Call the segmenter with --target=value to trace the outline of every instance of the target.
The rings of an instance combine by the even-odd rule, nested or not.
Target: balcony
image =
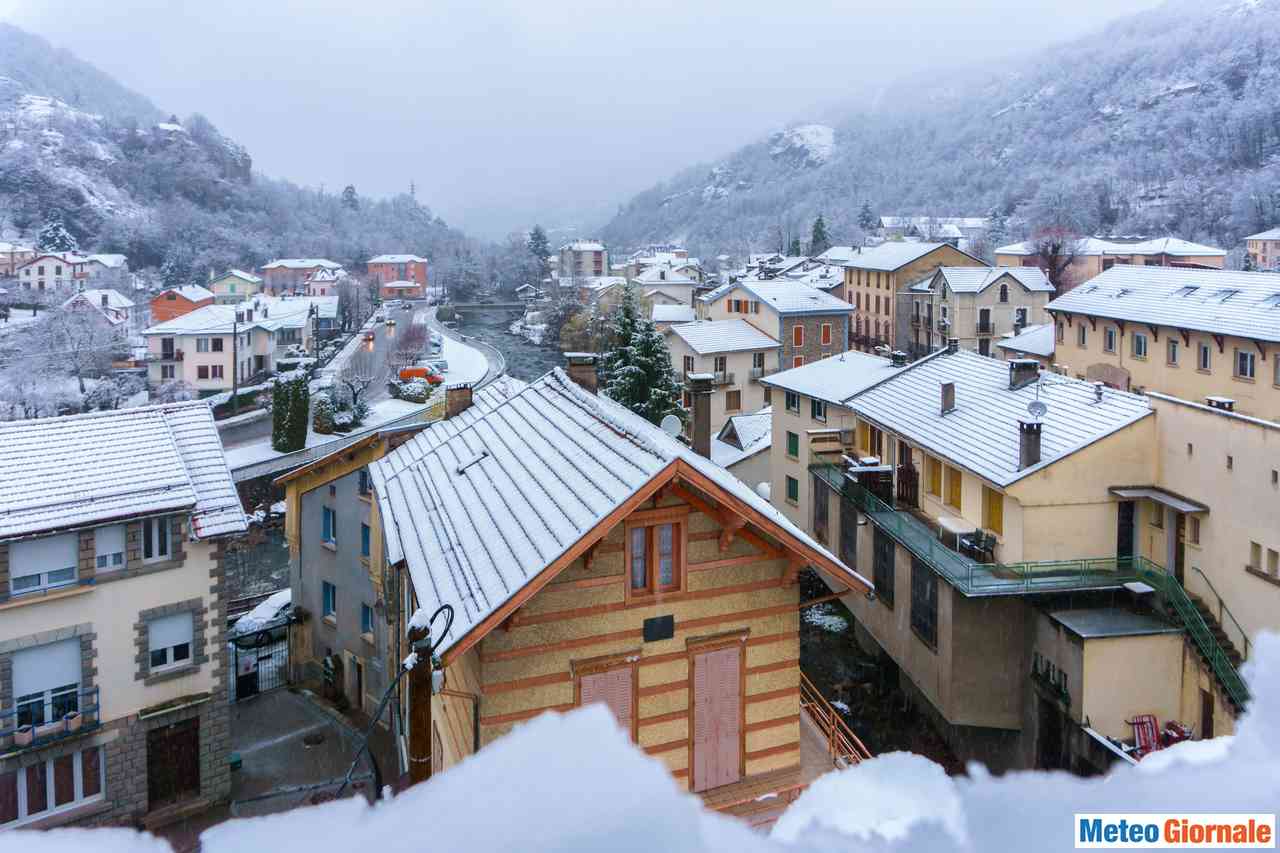
[[[713,380],[712,384],[716,386],[734,385],[735,375],[733,372],[721,371],[713,372]]]
[[[1153,588],[1159,610],[1177,621],[1235,705],[1242,708],[1249,699],[1248,690],[1223,645],[1178,580],[1157,563],[1145,557],[1112,557],[983,564],[944,545],[931,525],[912,512],[897,510],[852,479],[839,465],[814,463],[809,470],[824,480],[842,499],[851,503],[875,525],[967,597],[1045,593],[1074,590],[1115,588],[1130,582],[1141,582]]]
[[[751,381],[758,381],[763,378],[778,372],[778,368],[774,367],[751,367],[749,376]]]
[[[989,320],[980,320],[977,322],[976,329],[976,333],[980,335],[988,335],[993,334],[993,323]]]
[[[181,350],[169,350],[158,353],[147,353],[144,361],[151,362],[181,362],[184,358],[184,352]]]
[[[99,687],[82,688],[76,693],[53,698],[42,703],[27,703],[0,711],[0,755],[42,746],[97,729],[101,724],[99,717]]]

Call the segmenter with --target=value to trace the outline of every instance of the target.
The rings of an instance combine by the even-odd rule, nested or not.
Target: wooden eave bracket
[[[726,553],[731,545],[736,534],[744,528],[746,524],[746,520],[738,516],[732,516],[721,521],[722,529],[719,538],[719,550]]]
[[[800,571],[808,565],[808,560],[797,554],[792,554],[789,558],[784,572],[783,579],[784,585],[793,585],[798,582],[798,578]]]

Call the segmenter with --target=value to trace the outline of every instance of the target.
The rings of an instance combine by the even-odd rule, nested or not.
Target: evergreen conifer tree
[[[38,236],[39,250],[46,252],[73,252],[78,250],[78,243],[76,239],[66,228],[60,213],[56,211],[50,213]]]
[[[665,339],[652,322],[639,314],[633,286],[628,283],[624,288],[621,300],[611,319],[610,330],[614,348],[604,358],[605,392],[607,396],[653,423],[658,424],[668,413],[684,419],[684,412],[680,404],[682,385],[677,381]]]
[[[858,224],[861,229],[868,232],[873,230],[877,227],[878,223],[877,219],[874,214],[868,201],[864,201],[858,216]]]
[[[292,387],[291,396],[291,413],[289,421],[289,441],[291,450],[299,450],[305,447],[309,424],[310,410],[310,403],[309,382],[305,374],[301,374],[295,379],[291,380]]]
[[[349,184],[344,188],[341,198],[341,202],[344,207],[351,210],[357,210],[359,207],[359,199],[354,185]]]
[[[812,256],[820,255],[831,247],[831,241],[828,233],[823,215],[819,214],[813,224],[812,232],[809,251]]]
[[[272,402],[272,448],[278,451],[283,451],[287,448],[289,441],[289,432],[288,423],[292,411],[290,389],[286,382],[278,381],[273,385]]]
[[[793,238],[788,248],[787,255],[791,257],[797,257],[803,254],[802,251],[801,242],[799,238]]]
[[[545,231],[541,226],[535,224],[529,234],[526,245],[529,252],[533,257],[536,264],[538,279],[534,284],[538,284],[550,274],[548,259],[550,252],[549,240]]]
[[[272,443],[273,449],[282,452],[292,452],[305,447],[310,415],[310,401],[308,380],[304,374],[290,379],[278,379],[273,389],[272,406],[273,422]]]

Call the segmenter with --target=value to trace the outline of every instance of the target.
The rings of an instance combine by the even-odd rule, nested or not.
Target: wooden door
[[[741,718],[743,705],[741,667],[742,648],[737,644],[694,655],[693,726],[692,778],[694,791],[704,791],[738,781],[742,774],[743,735]]]
[[[580,680],[579,704],[583,706],[598,702],[606,705],[613,714],[618,723],[634,741],[635,733],[635,694],[636,690],[635,669],[632,665],[583,675]]]
[[[199,720],[197,718],[150,730],[147,734],[147,765],[148,809],[198,795],[200,787],[199,746]]]
[[[1174,512],[1175,523],[1174,528],[1174,557],[1173,564],[1175,577],[1180,584],[1185,584],[1185,561],[1186,551],[1185,547],[1186,525],[1186,515],[1180,512]]]

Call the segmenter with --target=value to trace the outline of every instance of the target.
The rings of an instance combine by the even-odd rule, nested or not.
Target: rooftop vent
[[[945,352],[949,354],[954,354],[958,352],[959,348],[959,343],[958,338],[948,338]]]
[[[948,382],[941,385],[941,414],[944,415],[954,410],[956,406],[956,391],[954,382]]]
[[[906,352],[894,350],[890,355],[891,365],[895,367],[905,367],[908,361],[908,356]]]
[[[1210,396],[1206,398],[1206,403],[1212,408],[1227,412],[1234,412],[1234,399],[1218,396]]]
[[[1101,403],[1103,399],[1103,390],[1106,384],[1100,381],[1093,382],[1094,392],[1094,403]]]
[[[1009,390],[1017,390],[1036,382],[1039,377],[1039,363],[1033,359],[1011,359],[1009,363]]]

